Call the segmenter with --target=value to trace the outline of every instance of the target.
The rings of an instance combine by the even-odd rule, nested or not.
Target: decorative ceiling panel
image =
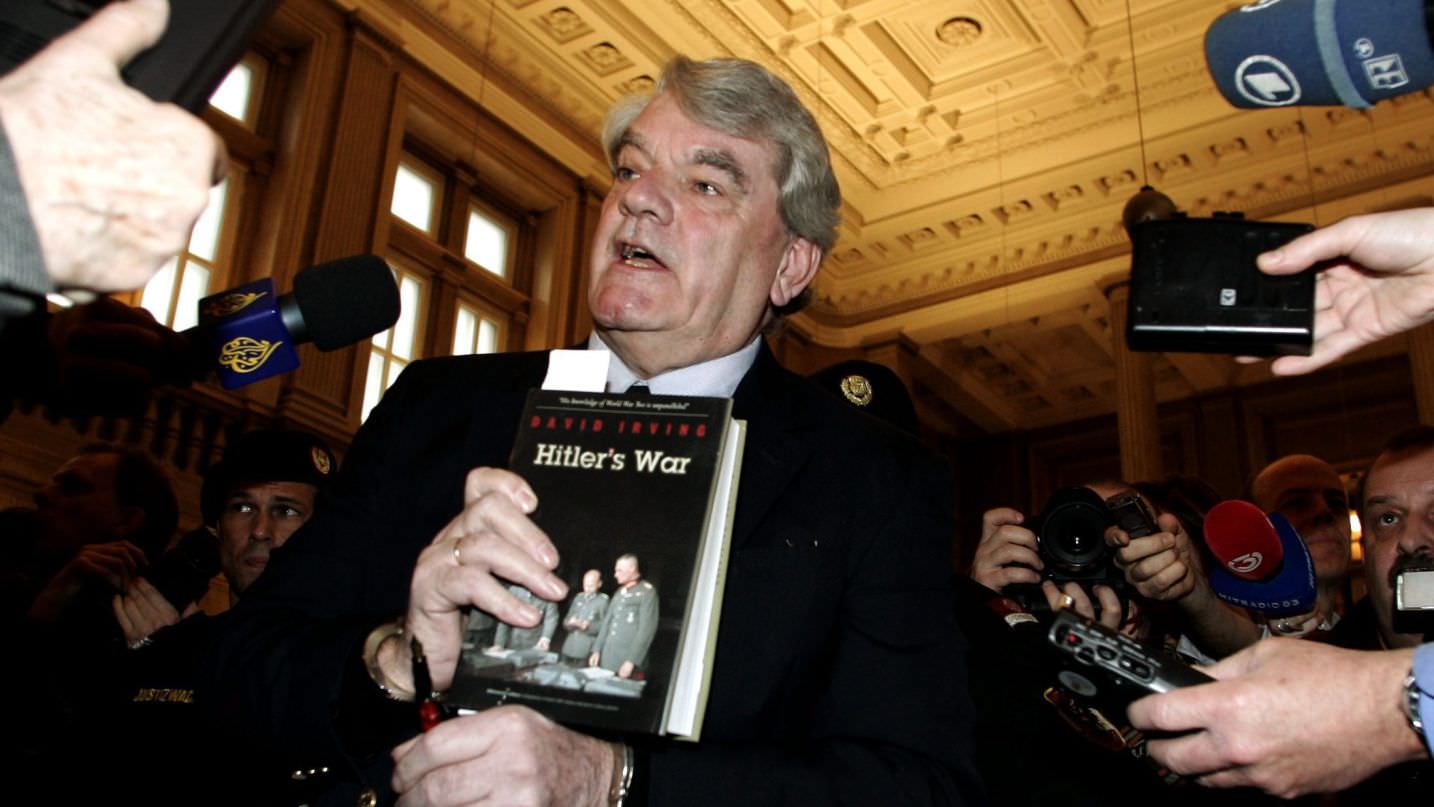
[[[971,336],[918,345],[924,373],[942,375],[948,405],[986,427],[1028,425],[1110,410],[1111,335],[1097,275],[1124,270],[1129,243],[1120,222],[1124,202],[1144,183],[1154,183],[1193,216],[1234,209],[1258,217],[1327,221],[1333,216],[1434,196],[1434,105],[1427,92],[1413,93],[1370,110],[1318,109],[1235,110],[1220,98],[1204,68],[1203,37],[1211,20],[1239,3],[1202,0],[347,0],[416,15],[451,32],[466,61],[491,67],[529,103],[587,140],[591,164],[571,166],[582,176],[602,161],[596,145],[605,108],[625,93],[648,90],[670,55],[735,56],[760,61],[795,85],[827,134],[845,201],[841,237],[815,287],[815,304],[791,324],[815,343],[849,347],[890,340],[918,322],[920,331]],[[1156,363],[1162,399],[1260,378],[1207,357],[1178,357]],[[1005,322],[1023,326],[992,336],[975,326],[993,315],[961,303],[1005,289]],[[1044,363],[1058,359],[1087,369],[1084,384]],[[1072,296],[1073,272],[1092,278]]]

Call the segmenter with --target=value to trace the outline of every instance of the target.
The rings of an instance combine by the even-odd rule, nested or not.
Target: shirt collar
[[[756,358],[760,345],[760,334],[744,347],[728,355],[663,373],[646,380],[650,393],[660,395],[731,397]],[[610,392],[623,392],[640,378],[613,351],[609,364],[606,389]],[[611,350],[594,331],[586,342],[588,349]]]

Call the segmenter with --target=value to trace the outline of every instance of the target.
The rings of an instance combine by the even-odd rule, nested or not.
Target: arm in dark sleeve
[[[4,132],[0,126],[0,334],[4,330],[7,321],[44,308],[43,297],[52,287],[44,263],[40,243],[19,178],[17,167]]]
[[[370,680],[360,658],[364,640],[373,627],[404,614],[410,576],[418,554],[445,519],[441,507],[425,506],[416,482],[405,481],[406,453],[426,451],[426,445],[406,446],[402,438],[411,398],[422,396],[423,383],[405,372],[359,431],[331,491],[321,495],[314,517],[273,554],[268,568],[233,610],[224,616],[200,675],[208,721],[278,750],[298,763],[360,757],[385,752],[415,728],[413,705],[388,701]],[[441,481],[436,467],[430,487],[451,480],[461,494],[462,478]]]

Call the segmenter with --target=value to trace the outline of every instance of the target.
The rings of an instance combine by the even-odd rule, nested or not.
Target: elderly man
[[[716,658],[701,743],[678,743],[637,736],[615,743],[565,728],[524,707],[506,706],[449,720],[395,748],[391,780],[379,764],[365,769],[370,787],[391,782],[407,804],[496,801],[563,805],[648,804],[959,803],[980,796],[972,766],[962,641],[950,616],[950,479],[915,442],[882,431],[776,363],[760,337],[779,311],[799,301],[836,235],[839,195],[824,141],[812,117],[785,83],[750,61],[677,59],[666,67],[654,95],[618,105],[603,134],[615,178],[592,238],[588,301],[596,328],[588,347],[612,350],[609,390],[643,379],[655,394],[729,396],[748,429]],[[505,580],[560,601],[567,587],[554,573],[560,552],[527,517],[539,504],[522,478],[503,470],[527,390],[542,382],[548,357],[539,353],[415,361],[386,395],[354,442],[334,499],[236,610],[237,623],[216,658],[216,670],[247,675],[231,658],[265,658],[263,678],[229,682],[265,696],[245,712],[267,736],[298,746],[332,747],[336,738],[357,766],[413,732],[413,708],[382,697],[413,698],[410,636],[421,640],[436,690],[450,684],[461,649],[462,608],[475,605],[512,624],[536,625],[539,613],[507,596]],[[401,633],[387,623],[406,611]]]

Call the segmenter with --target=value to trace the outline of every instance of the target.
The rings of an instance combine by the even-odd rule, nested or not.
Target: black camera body
[[[1117,522],[1115,514],[1098,494],[1086,487],[1071,487],[1058,490],[1047,501],[1039,514],[1028,520],[1025,526],[1037,536],[1037,552],[1043,565],[1042,576],[1060,587],[1069,582],[1077,582],[1087,589],[1097,585],[1108,586],[1116,592],[1124,605],[1126,584],[1123,574],[1113,563],[1114,550],[1106,545],[1104,535],[1106,529]],[[1018,583],[1007,586],[1003,592],[1017,600],[1032,613],[1047,613],[1049,609],[1039,585]]]
[[[1098,494],[1086,487],[1070,487],[1056,491],[1046,503],[1042,511],[1028,525],[1037,537],[1039,555],[1045,567],[1045,575],[1059,586],[1066,582],[1078,582],[1088,586],[1098,584],[1120,587],[1124,584],[1123,574],[1113,566],[1113,550],[1105,544],[1104,531],[1115,522],[1112,511]]]

